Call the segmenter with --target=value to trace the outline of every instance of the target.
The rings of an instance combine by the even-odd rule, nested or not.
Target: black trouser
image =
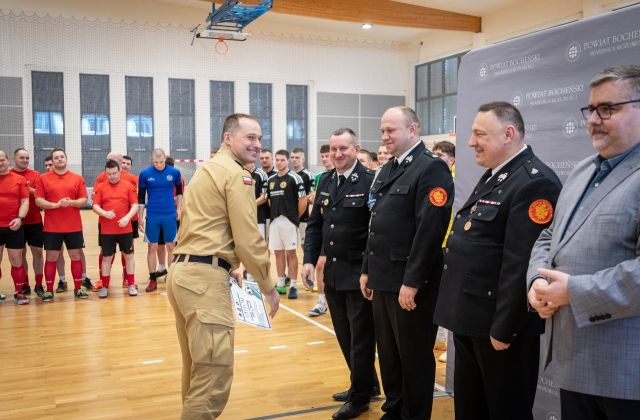
[[[473,337],[454,334],[455,354],[454,393],[455,420],[533,420],[532,410],[537,384],[539,356],[539,336],[521,336],[516,338],[506,350],[497,351],[492,347],[489,337]]]
[[[338,291],[330,285],[325,285],[325,293],[337,339],[347,364],[350,369],[350,380],[351,384],[347,400],[355,404],[368,404],[371,396],[373,387],[379,385],[375,367],[375,334],[372,307],[371,302],[365,299],[360,291]]]
[[[415,297],[416,309],[409,311],[402,309],[398,302],[398,293],[374,291],[373,309],[382,381],[386,400],[382,407],[388,417],[406,420],[430,420],[431,414],[435,375],[435,362],[433,351],[437,329],[433,322],[433,317],[436,295],[429,291],[419,290]]]
[[[591,395],[560,389],[561,411],[561,416],[562,420],[635,420],[640,418],[640,400],[628,400],[604,397]],[[633,380],[638,378],[628,378],[628,380]]]

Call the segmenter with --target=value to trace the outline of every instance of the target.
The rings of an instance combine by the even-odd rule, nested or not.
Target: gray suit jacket
[[[565,184],[558,200],[556,212],[552,225],[542,232],[533,248],[527,275],[528,288],[537,275],[537,268],[544,267],[566,272],[570,275],[568,283],[570,304],[560,308],[546,326],[547,342],[552,334],[551,344],[542,360],[551,352],[554,376],[562,389],[593,395],[623,399],[640,400],[640,147],[625,158],[581,204],[582,208],[561,240],[562,234],[575,207],[595,171],[593,156],[582,161],[575,167]]]

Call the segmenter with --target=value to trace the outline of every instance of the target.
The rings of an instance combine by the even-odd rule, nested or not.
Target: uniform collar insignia
[[[414,156],[410,155],[405,159],[405,166],[406,166],[410,165],[413,159],[413,157]]]
[[[351,174],[350,179],[351,183],[355,184],[356,183],[357,183],[359,178],[358,174],[354,172],[354,173]]]
[[[497,179],[497,180],[499,183],[504,181],[507,178],[508,174],[507,172],[500,174]]]
[[[531,173],[535,175],[536,174],[539,172],[536,168],[532,168]]]
[[[331,176],[331,180],[334,180],[336,175],[336,172],[334,171]]]

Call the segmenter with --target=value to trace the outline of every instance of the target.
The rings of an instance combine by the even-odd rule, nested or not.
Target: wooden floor
[[[172,310],[167,299],[164,282],[160,282],[159,292],[148,294],[144,292],[146,281],[146,248],[140,239],[136,241],[136,280],[140,285],[140,296],[130,298],[120,286],[120,258],[114,265],[109,299],[100,300],[94,292],[88,300],[75,301],[71,292],[56,294],[54,302],[45,304],[33,296],[30,305],[18,306],[13,303],[13,288],[6,253],[3,259],[0,289],[8,298],[0,304],[0,419],[177,419],[180,411],[180,379],[181,363]],[[230,400],[221,419],[328,419],[341,406],[331,399],[331,394],[348,388],[348,371],[337,344],[328,314],[311,319],[306,316],[307,310],[315,304],[317,294],[301,290],[298,300],[283,300],[270,332],[237,324],[235,374]],[[96,216],[91,212],[83,210],[88,274],[94,281],[98,279]],[[449,396],[434,399],[433,420],[453,419],[453,402]],[[379,419],[381,399],[372,403],[370,411],[358,418]],[[436,383],[444,384],[445,365],[439,362]],[[67,263],[67,278],[71,269]],[[32,288],[34,280],[30,272]]]

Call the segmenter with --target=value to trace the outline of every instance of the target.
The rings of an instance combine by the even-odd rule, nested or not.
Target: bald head
[[[123,161],[123,154],[119,152],[115,151],[111,151],[107,156],[107,161],[112,160],[116,161],[121,168]]]

